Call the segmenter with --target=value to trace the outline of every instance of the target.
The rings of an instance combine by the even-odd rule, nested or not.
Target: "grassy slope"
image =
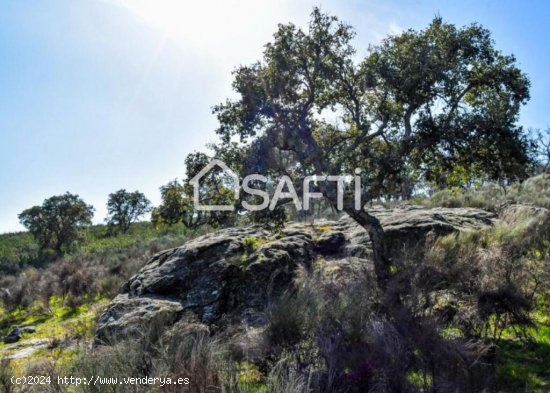
[[[547,392],[550,391],[550,341],[550,318],[545,310],[548,310],[547,306],[540,306],[534,313],[534,318],[536,322],[536,327],[530,330],[531,338],[529,342],[523,342],[517,339],[511,334],[505,336],[503,340],[498,344],[499,348],[496,373],[499,385],[503,391]]]
[[[152,240],[167,237],[177,237],[184,238],[188,232],[183,226],[175,226],[169,229],[165,228],[158,229],[147,222],[141,222],[133,225],[127,234],[119,234],[115,236],[109,236],[107,225],[95,225],[84,231],[82,240],[66,258],[82,255],[98,254],[104,252],[108,253],[120,249],[125,249],[134,246],[139,247]],[[30,234],[26,232],[0,234],[0,272],[16,271],[25,267],[33,266],[39,267],[53,260],[53,255],[40,255],[39,251]]]
[[[523,342],[514,337],[510,332],[505,332],[503,339],[499,344],[496,373],[498,380],[498,386],[504,391],[546,392],[550,391],[550,339],[550,305],[543,301],[538,303],[536,308],[532,314],[536,326],[529,330],[530,338],[529,342]],[[550,209],[550,174],[542,174],[529,179],[521,184],[514,184],[505,191],[501,187],[491,184],[482,187],[476,190],[449,189],[437,192],[430,197],[421,197],[413,198],[410,202],[426,206],[461,207],[474,207],[497,212],[502,205],[517,203],[538,206]],[[501,242],[514,241],[514,237],[526,237],[530,234],[500,232],[497,227],[493,232],[496,237],[502,237]],[[540,249],[534,249],[532,255],[540,257]],[[546,249],[550,240],[547,238],[543,243]]]
[[[114,236],[107,236],[107,228],[103,225],[94,226],[85,232],[83,242],[73,252],[60,259],[41,257],[29,234],[24,232],[0,235],[0,278],[6,278],[9,274],[15,277],[45,275],[48,270],[53,270],[62,263],[78,264],[78,268],[85,269],[95,265],[116,266],[115,271],[111,268],[106,272],[114,282],[115,289],[140,267],[147,257],[161,250],[180,245],[188,238],[201,233],[191,232],[180,226],[169,228],[156,229],[149,223],[139,223],[134,225],[128,233]],[[66,362],[77,353],[78,344],[88,342],[93,336],[96,318],[113,295],[112,290],[102,294],[101,290],[88,298],[80,299],[76,305],[71,304],[70,299],[54,293],[46,302],[42,297],[31,296],[32,301],[29,306],[6,310],[0,301],[0,336],[3,336],[16,326],[36,325],[36,333],[25,335],[15,348],[0,341],[0,356],[10,355],[15,351],[25,347],[24,343],[42,339],[49,339],[48,346],[33,353],[29,359],[23,359],[12,362],[17,370],[21,370],[32,361],[48,359],[57,362]],[[27,289],[34,295],[34,288]]]

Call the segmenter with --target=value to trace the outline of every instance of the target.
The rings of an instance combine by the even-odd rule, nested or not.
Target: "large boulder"
[[[151,296],[131,297],[125,293],[117,296],[108,306],[98,320],[98,328],[96,332],[96,342],[101,343],[108,343],[113,340],[115,341],[123,337],[138,337],[142,335],[147,334],[149,329],[154,326],[165,325],[170,325],[174,323],[179,319],[183,312],[183,308],[180,302]]]
[[[22,338],[22,333],[19,328],[15,328],[7,335],[5,336],[3,340],[5,344],[9,344],[17,342]]]
[[[22,338],[24,334],[31,334],[35,332],[37,328],[33,325],[26,325],[24,326],[20,326],[15,328],[11,330],[9,334],[5,336],[3,340],[5,344],[9,344],[17,342]]]
[[[305,231],[296,234],[275,236],[257,226],[253,227],[226,229],[188,241],[182,247],[165,251],[155,256],[134,276],[123,287],[121,292],[108,306],[99,319],[96,334],[97,343],[143,334],[154,321],[162,320],[167,326],[173,323],[185,312],[193,312],[202,323],[217,324],[222,318],[242,318],[250,325],[261,323],[261,313],[270,299],[279,295],[290,285],[297,266],[309,267],[313,259],[313,237]]]
[[[406,205],[390,210],[386,209],[373,212],[379,219],[385,231],[388,249],[396,255],[400,254],[402,250],[412,247],[423,246],[428,235],[441,236],[447,235],[457,231],[468,230],[477,230],[494,224],[497,218],[496,214],[473,208],[447,208],[439,207],[427,209],[421,206]]]
[[[181,247],[164,251],[151,258],[145,266],[123,286],[121,293],[111,303],[100,317],[96,334],[96,344],[143,334],[153,325],[171,326],[186,313],[193,313],[200,323],[215,327],[233,321],[252,327],[264,324],[263,313],[271,300],[276,298],[291,286],[298,268],[309,269],[315,261],[321,259],[327,263],[336,265],[341,262],[341,270],[351,267],[350,263],[371,268],[371,251],[367,232],[346,216],[337,221],[320,220],[315,223],[290,223],[280,232],[272,233],[259,226],[226,229],[190,240]],[[387,234],[389,246],[394,249],[402,249],[403,245],[421,243],[428,233],[439,235],[467,229],[475,229],[492,224],[494,215],[478,209],[428,209],[410,206],[389,210],[377,208],[373,212],[380,220]]]

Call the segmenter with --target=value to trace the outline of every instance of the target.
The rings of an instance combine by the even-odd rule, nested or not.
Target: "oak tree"
[[[107,205],[108,217],[108,223],[111,227],[115,227],[123,233],[127,233],[132,223],[136,222],[140,217],[151,211],[151,203],[144,194],[138,191],[128,192],[124,188],[113,193],[109,194]]]
[[[42,250],[52,249],[59,255],[61,254],[75,242],[79,239],[80,231],[83,227],[90,225],[93,217],[94,208],[86,203],[77,195],[68,192],[64,194],[53,196],[45,200],[41,206],[34,206],[21,212],[18,217],[22,225],[26,227],[38,243]]]
[[[365,57],[359,58],[352,44],[354,29],[335,18],[314,8],[307,30],[291,24],[280,25],[271,42],[266,45],[261,59],[254,64],[237,67],[232,84],[237,96],[213,108],[220,124],[217,133],[221,140],[214,148],[217,156],[244,174],[255,173],[283,174],[298,178],[313,174],[322,175],[354,174],[354,168],[362,168],[362,203],[400,192],[419,179],[440,181],[455,168],[460,167],[473,176],[484,176],[488,179],[515,179],[524,176],[529,159],[529,143],[517,121],[520,108],[529,98],[529,81],[516,65],[515,58],[496,49],[489,31],[476,24],[459,28],[436,17],[424,31],[409,30],[386,38],[378,45],[369,48]],[[379,281],[383,283],[390,277],[391,263],[379,220],[365,209],[355,210],[352,198],[346,198],[343,210],[368,231],[373,245],[375,268]],[[331,203],[336,204],[336,188],[326,183],[319,186]]]

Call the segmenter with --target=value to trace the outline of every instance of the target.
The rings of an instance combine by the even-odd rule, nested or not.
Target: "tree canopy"
[[[41,206],[34,206],[21,212],[18,216],[21,224],[25,226],[33,236],[42,250],[53,249],[56,253],[61,254],[79,238],[79,230],[83,227],[91,224],[93,216],[94,208],[90,205],[88,205],[77,195],[68,192],[62,195],[53,196],[45,200]]]
[[[200,152],[193,152],[185,158],[186,172],[184,180],[180,182],[176,179],[160,187],[161,197],[161,204],[153,210],[152,221],[157,224],[162,223],[173,225],[181,222],[186,228],[193,229],[206,224],[215,227],[232,222],[232,213],[225,211],[212,211],[196,210],[194,203],[194,187],[189,183],[212,159],[205,154]],[[215,205],[234,204],[233,192],[228,186],[227,181],[219,168],[214,168],[201,178],[198,188],[198,200],[201,205]]]
[[[144,194],[138,191],[128,192],[124,188],[113,193],[109,194],[107,205],[108,215],[108,221],[109,225],[118,228],[122,233],[126,233],[129,229],[131,224],[137,221],[142,216],[151,211],[151,202],[146,198]]]

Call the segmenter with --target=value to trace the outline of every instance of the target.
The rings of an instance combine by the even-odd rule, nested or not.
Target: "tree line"
[[[25,210],[18,215],[20,221],[32,235],[42,251],[51,250],[60,255],[69,250],[81,237],[81,229],[91,225],[95,209],[76,194],[67,193],[60,195],[56,195],[46,199],[43,203]],[[107,223],[111,232],[127,233],[131,224],[151,210],[151,202],[139,191],[130,192],[122,189],[108,195],[107,207],[108,214]]]

